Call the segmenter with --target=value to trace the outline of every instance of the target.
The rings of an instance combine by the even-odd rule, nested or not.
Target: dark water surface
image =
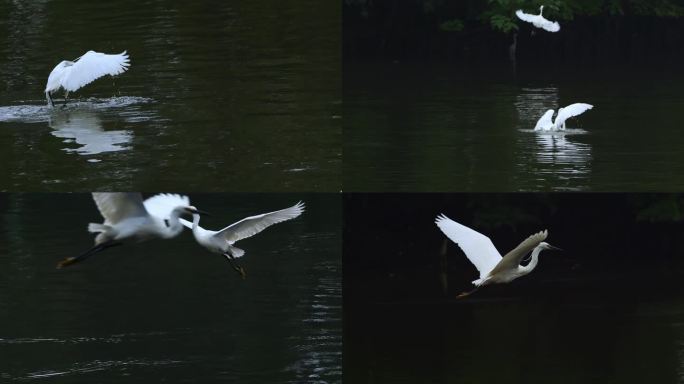
[[[353,289],[345,271],[345,383],[549,383],[641,383],[645,382],[680,383],[684,380],[684,304],[682,282],[684,271],[675,272],[634,265],[628,270],[602,274],[587,272],[594,265],[577,270],[562,272],[549,255],[532,274],[505,286],[486,287],[467,299],[454,299],[458,290],[471,290],[468,279],[449,279],[452,295],[439,295],[439,274],[426,271],[369,279],[357,278]],[[387,293],[368,300],[368,292]]]
[[[0,148],[0,190],[29,191],[152,190],[183,188],[198,191],[284,191],[291,190],[338,191],[340,187],[341,149],[339,34],[340,6],[334,2],[257,0],[248,2],[125,1],[108,2],[46,1],[20,2],[0,1]],[[73,101],[65,110],[48,110],[43,93],[49,72],[62,60],[73,60],[89,50],[111,53],[129,52],[132,67],[116,78],[105,77],[71,94]]]
[[[340,198],[335,195],[190,195],[195,205],[214,214],[201,222],[213,230],[248,216],[290,206],[300,199],[307,203],[306,212],[297,219],[277,225],[239,244],[247,252],[240,261],[248,273],[243,281],[222,258],[199,247],[188,230],[175,239],[115,247],[69,269],[55,270],[55,263],[66,256],[78,254],[91,245],[93,237],[85,232],[87,222],[100,220],[90,195],[10,195],[0,195],[0,328],[0,382],[90,383],[211,382],[248,383],[340,383],[342,374]]]
[[[344,186],[347,191],[471,191],[479,192],[542,191],[681,191],[684,187],[684,139],[677,115],[684,105],[682,90],[684,78],[678,71],[662,72],[647,70],[593,70],[589,68],[518,68],[517,75],[506,65],[485,65],[481,68],[465,68],[456,64],[414,63],[384,63],[357,61],[344,64],[345,161],[344,166]],[[594,109],[568,122],[569,131],[563,134],[538,134],[531,131],[539,117],[548,109],[556,109],[576,102],[585,102],[595,105]]]

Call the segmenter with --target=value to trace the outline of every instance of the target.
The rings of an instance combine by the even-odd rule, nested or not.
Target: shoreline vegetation
[[[343,7],[343,56],[345,60],[362,59],[475,61],[494,60],[512,60],[533,62],[543,57],[545,63],[557,64],[561,63],[649,65],[682,65],[684,61],[684,9],[684,0],[607,0],[597,1],[575,0],[551,0],[542,2],[519,0],[458,1],[438,0],[345,0]],[[520,8],[529,13],[538,14],[540,5],[544,5],[544,17],[562,24],[560,33],[547,33],[516,18],[515,11]]]

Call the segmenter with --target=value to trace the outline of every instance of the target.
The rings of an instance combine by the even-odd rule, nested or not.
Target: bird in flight
[[[529,274],[537,266],[539,254],[543,250],[561,250],[543,241],[549,236],[546,230],[533,234],[523,241],[515,248],[502,257],[492,242],[487,236],[454,221],[442,214],[437,217],[435,223],[444,234],[461,248],[467,257],[480,273],[480,278],[471,282],[476,286],[473,290],[461,293],[457,298],[463,298],[477,291],[480,287],[492,284],[508,283],[520,277]],[[520,265],[524,257],[531,252],[531,260],[526,266]]]

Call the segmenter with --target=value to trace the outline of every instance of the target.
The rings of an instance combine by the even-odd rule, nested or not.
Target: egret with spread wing
[[[537,265],[539,253],[543,250],[560,250],[544,242],[548,234],[546,230],[529,236],[514,249],[502,257],[488,237],[450,219],[442,214],[436,218],[436,224],[444,234],[461,248],[467,257],[480,273],[480,278],[471,282],[475,285],[475,289],[459,294],[459,298],[470,295],[482,286],[501,283],[507,283],[515,279],[530,273]],[[520,265],[521,261],[531,251],[531,261],[525,266]]]
[[[114,76],[126,71],[130,65],[128,53],[125,51],[119,54],[107,54],[91,51],[86,52],[86,53],[74,61],[62,61],[53,69],[49,76],[46,86],[45,93],[47,100],[51,106],[55,106],[51,96],[55,92],[62,88],[65,90],[65,96],[64,105],[66,105],[69,93],[75,91],[97,79],[106,75]]]
[[[179,221],[179,217],[184,214],[194,214],[204,213],[189,204],[189,199],[185,196],[166,194],[155,195],[144,201],[140,193],[122,193],[118,192],[106,193],[94,193],[92,195],[97,207],[104,219],[104,224],[90,223],[87,228],[90,233],[98,233],[95,239],[95,246],[79,256],[67,258],[58,263],[57,267],[62,268],[83,260],[103,250],[129,242],[137,242],[155,238],[170,239],[181,233],[184,228]]]
[[[558,110],[558,114],[553,122],[552,118],[554,114],[554,110],[552,109],[547,110],[538,121],[534,129],[536,131],[562,131],[566,129],[566,125],[565,124],[567,119],[580,115],[588,110],[592,109],[593,105],[582,103],[574,103]]]
[[[244,255],[245,251],[232,245],[238,241],[252,236],[262,231],[271,225],[296,218],[304,211],[304,202],[299,202],[293,206],[285,209],[245,218],[219,231],[207,230],[199,226],[200,215],[194,214],[192,223],[180,218],[180,223],[185,226],[192,229],[195,238],[198,243],[213,253],[222,254],[230,263],[233,268],[244,278],[245,274],[244,269],[240,266],[236,265],[235,259]]]
[[[540,14],[538,15],[529,14],[525,13],[521,10],[516,10],[516,16],[520,19],[526,22],[532,23],[535,27],[543,29],[550,32],[557,32],[560,30],[560,26],[558,22],[553,22],[547,19],[542,16],[544,7],[543,4],[540,8]]]

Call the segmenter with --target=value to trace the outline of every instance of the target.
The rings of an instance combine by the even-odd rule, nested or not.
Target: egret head
[[[543,250],[555,250],[560,251],[563,250],[559,248],[551,245],[545,242],[541,242],[538,246],[539,247]]]

